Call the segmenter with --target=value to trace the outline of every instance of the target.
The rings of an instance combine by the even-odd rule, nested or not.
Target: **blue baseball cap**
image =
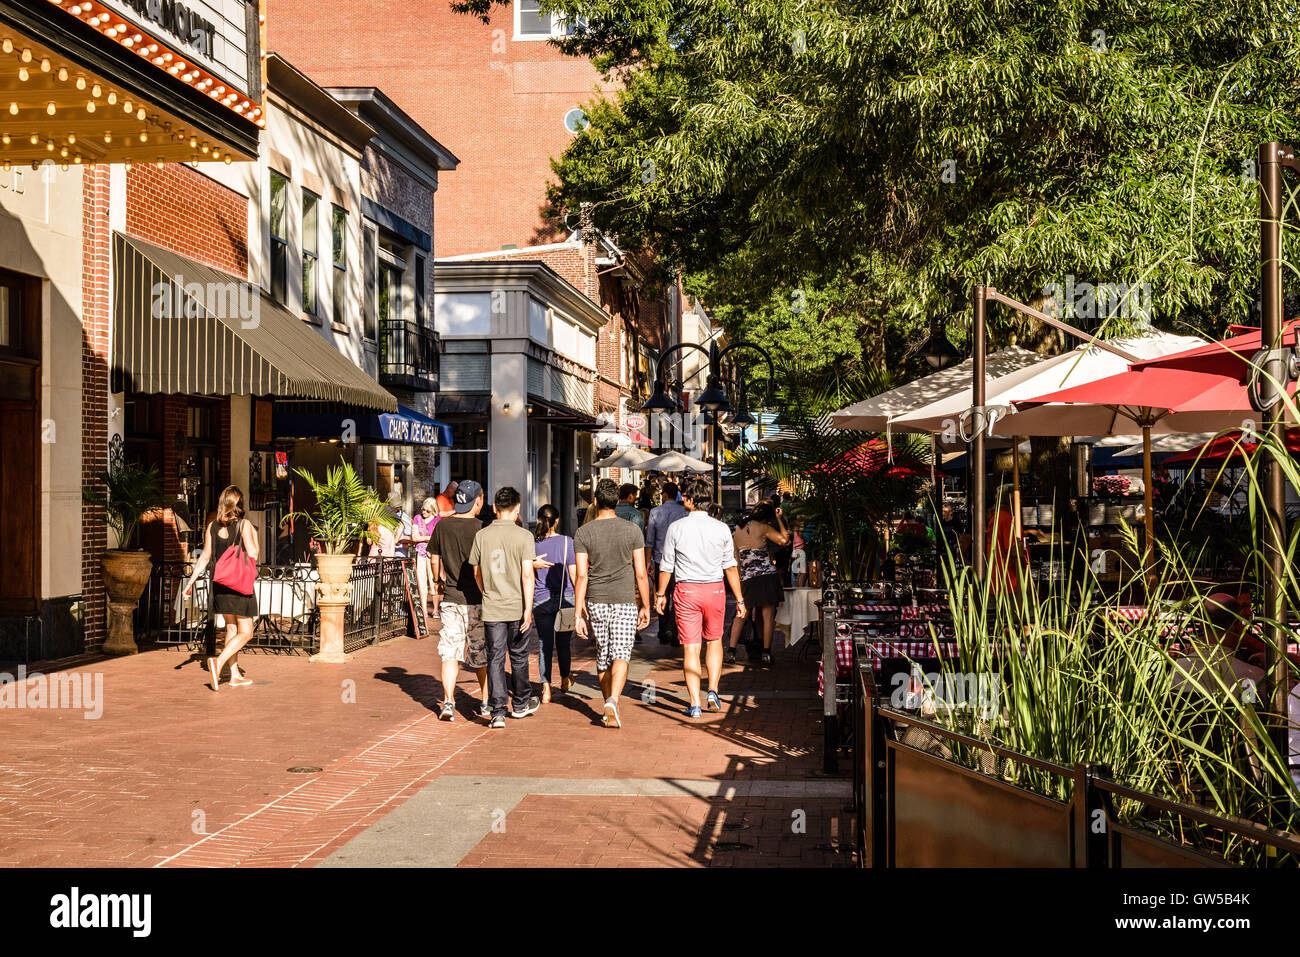
[[[483,492],[481,485],[473,480],[463,480],[458,485],[454,497],[454,511],[459,514],[465,514],[472,510],[477,499]]]

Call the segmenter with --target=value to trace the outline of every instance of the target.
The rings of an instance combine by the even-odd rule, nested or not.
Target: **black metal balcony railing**
[[[379,380],[381,385],[401,387],[419,391],[434,391],[438,390],[440,361],[440,336],[412,321],[402,320],[385,320],[380,323],[379,338]]]

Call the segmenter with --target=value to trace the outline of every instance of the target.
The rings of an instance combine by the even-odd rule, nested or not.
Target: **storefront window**
[[[489,451],[488,422],[487,417],[476,417],[448,423],[452,428],[453,447],[449,454],[449,479],[454,482],[472,478],[487,490],[488,486],[487,464]]]

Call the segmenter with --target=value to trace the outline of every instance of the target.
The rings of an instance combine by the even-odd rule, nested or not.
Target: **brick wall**
[[[363,155],[361,169],[361,185],[363,194],[431,235],[434,230],[434,193],[432,189],[413,176],[404,168],[376,150],[373,146],[368,146]]]
[[[451,11],[445,0],[428,3],[389,3],[382,6],[363,0],[341,0],[322,17],[320,4],[306,0],[266,0],[268,48],[280,53],[319,84],[377,86],[461,160],[459,169],[441,176],[436,241],[439,255],[456,255],[554,241],[564,237],[542,218],[551,158],[559,155],[572,139],[563,122],[565,113],[592,98],[602,81],[588,61],[565,56],[544,40],[514,40],[514,11],[510,6],[495,9],[489,25]],[[340,38],[339,24],[346,24],[346,37]]]
[[[96,476],[107,467],[107,432],[109,341],[109,167],[101,164],[87,168],[83,175],[83,320],[81,437],[82,445],[82,488],[100,487]],[[107,545],[107,531],[101,509],[82,504],[82,584],[83,622],[86,651],[98,651],[106,637],[106,601],[100,560]]]
[[[126,173],[126,233],[242,277],[248,274],[248,199],[183,164],[168,163],[160,167],[154,164],[135,164]]]

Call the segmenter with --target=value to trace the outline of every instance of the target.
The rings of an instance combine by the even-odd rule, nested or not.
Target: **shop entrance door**
[[[5,571],[0,577],[0,615],[33,616],[40,612],[40,586],[39,577],[41,537],[40,495],[41,449],[39,392],[41,347],[39,313],[39,281],[0,269],[0,504],[0,539],[5,553]]]

